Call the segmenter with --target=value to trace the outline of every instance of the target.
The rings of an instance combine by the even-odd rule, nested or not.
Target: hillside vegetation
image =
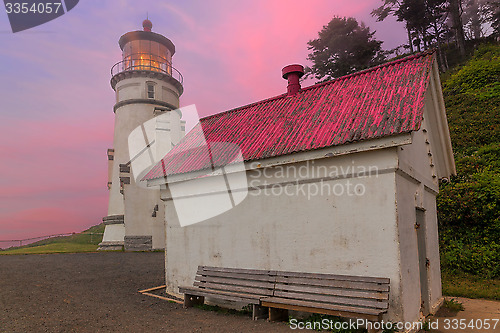
[[[471,154],[484,145],[500,142],[500,119],[499,115],[500,95],[500,45],[487,44],[480,46],[472,58],[462,66],[459,66],[443,75],[442,80],[443,89],[453,147],[456,159]]]
[[[482,45],[468,62],[442,77],[443,90],[458,175],[441,184],[437,203],[440,232],[441,263],[443,274],[443,287],[445,293],[460,293],[467,288],[456,288],[447,285],[446,281],[461,275],[467,277],[473,282],[482,279],[490,279],[491,288],[476,296],[500,299],[500,232],[500,75],[500,45]],[[476,295],[464,291],[463,296],[474,296]]]
[[[102,240],[102,234],[104,231],[104,224],[99,224],[88,229],[80,233],[68,236],[64,236],[51,238],[32,243],[24,246],[12,248],[0,251],[0,255],[5,254],[33,254],[56,253],[92,252],[97,250],[98,245]]]

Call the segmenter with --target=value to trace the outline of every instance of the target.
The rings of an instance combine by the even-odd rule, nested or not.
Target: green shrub
[[[460,68],[443,75],[443,93],[445,101],[453,147],[457,156],[466,155],[484,145],[500,141],[500,119],[498,112],[500,101],[500,45],[490,44],[479,47],[473,58]]]
[[[461,66],[443,75],[443,92],[452,142],[456,161],[457,175],[441,185],[437,201],[440,236],[441,263],[444,274],[455,274],[466,273],[483,278],[500,278],[500,118],[499,114],[500,102],[500,44],[481,45],[471,59]]]
[[[443,93],[446,95],[451,95],[459,93],[464,93],[479,96],[483,90],[494,87],[498,93],[500,74],[500,46],[493,44],[486,44],[478,48],[472,59],[450,76],[443,84]]]
[[[458,176],[452,178],[450,182],[441,184],[437,202],[440,233],[441,261],[443,269],[450,272],[464,272],[488,278],[500,277],[500,144],[492,144],[483,147],[473,154],[460,158],[456,162]]]

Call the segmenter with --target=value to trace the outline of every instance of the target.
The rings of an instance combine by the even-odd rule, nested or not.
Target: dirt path
[[[0,256],[0,332],[188,332],[291,332],[285,323],[271,323],[264,321],[252,321],[250,317],[224,314],[196,309],[183,309],[181,305],[160,300],[139,294],[138,290],[144,289],[164,284],[163,253],[113,253],[30,255]]]
[[[500,332],[500,302],[494,301],[462,298],[460,297],[447,297],[448,300],[452,298],[464,305],[464,310],[456,313],[448,311],[442,308],[432,320],[438,329],[431,330],[431,332],[438,333],[462,332],[487,333]],[[485,330],[486,323],[489,323],[490,328]],[[496,324],[496,328],[492,327]],[[461,324],[463,328],[459,328]],[[466,327],[463,326],[465,323]]]

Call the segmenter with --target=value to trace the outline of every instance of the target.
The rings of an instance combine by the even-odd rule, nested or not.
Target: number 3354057
[[[45,14],[58,13],[62,6],[62,2],[56,3],[45,3],[43,2],[30,4],[28,3],[22,3],[18,2],[10,3],[5,3],[7,15],[12,13],[17,14],[37,13],[41,14]]]

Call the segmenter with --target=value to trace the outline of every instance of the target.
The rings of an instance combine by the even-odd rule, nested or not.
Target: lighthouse
[[[145,123],[150,123],[154,118],[161,119],[156,126],[156,140],[152,140],[144,147],[148,150],[155,141],[157,147],[162,147],[156,150],[156,154],[164,154],[179,142],[184,135],[185,123],[179,110],[179,98],[183,92],[183,79],[181,73],[172,66],[172,58],[175,53],[175,46],[168,38],[152,31],[152,23],[148,20],[143,20],[143,30],[128,32],[120,37],[119,44],[122,51],[122,59],[111,68],[111,87],[115,91],[116,103],[112,109],[115,114],[113,148],[108,149],[108,185],[109,195],[108,214],[103,219],[105,226],[103,239],[99,246],[101,250],[121,249],[130,250],[144,250],[161,249],[165,246],[163,206],[160,199],[159,189],[151,189],[140,185],[141,175],[134,174],[132,163],[138,157],[130,153],[130,136],[133,131],[141,130]],[[147,152],[154,154],[155,149]],[[157,159],[164,156],[157,155]]]

